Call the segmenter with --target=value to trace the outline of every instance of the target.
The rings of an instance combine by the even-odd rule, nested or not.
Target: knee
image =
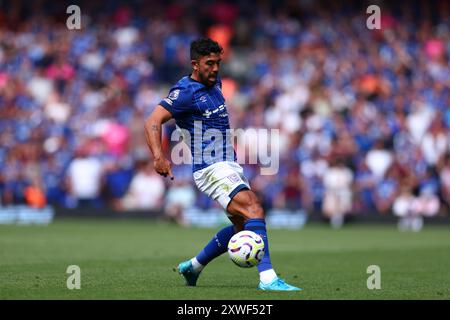
[[[247,219],[264,219],[265,215],[264,216],[264,211],[260,203],[257,199],[253,199],[249,204],[247,208]]]
[[[249,219],[264,219],[264,211],[257,197],[254,193],[250,192],[243,192],[238,194],[239,198],[234,199],[227,208],[227,211],[234,215],[238,215],[242,217],[246,221]]]

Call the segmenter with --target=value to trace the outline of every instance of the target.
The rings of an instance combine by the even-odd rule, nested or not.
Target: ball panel
[[[228,253],[230,258],[234,263],[240,267],[248,268],[257,265],[261,260],[264,255],[264,243],[262,239],[259,235],[252,231],[244,230],[234,235],[230,240],[228,244]]]

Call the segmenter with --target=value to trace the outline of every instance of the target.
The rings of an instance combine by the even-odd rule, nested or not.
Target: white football
[[[265,248],[263,239],[259,235],[252,231],[245,230],[235,234],[230,240],[228,244],[228,253],[230,258],[234,263],[240,267],[248,268],[256,265],[263,259],[264,253]]]

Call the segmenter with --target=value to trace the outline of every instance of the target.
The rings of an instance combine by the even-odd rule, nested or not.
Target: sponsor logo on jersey
[[[203,114],[204,117],[209,118],[212,113],[208,108]]]
[[[236,183],[240,182],[240,178],[239,178],[238,174],[235,173],[227,177],[232,183]]]
[[[223,104],[221,105],[215,109],[211,111],[208,108],[203,114],[204,117],[208,118],[213,114],[220,113],[218,112],[222,113],[218,115],[221,117],[225,117],[228,116],[226,112],[222,112],[225,110],[225,104]]]

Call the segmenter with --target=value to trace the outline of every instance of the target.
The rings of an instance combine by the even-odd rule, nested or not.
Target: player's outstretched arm
[[[145,131],[146,140],[150,150],[154,157],[154,167],[156,172],[165,177],[169,176],[173,180],[173,175],[171,169],[171,165],[170,161],[165,158],[162,150],[161,143],[161,136],[162,124],[166,122],[172,118],[171,113],[161,106],[159,104],[152,113],[146,120],[144,125]]]

